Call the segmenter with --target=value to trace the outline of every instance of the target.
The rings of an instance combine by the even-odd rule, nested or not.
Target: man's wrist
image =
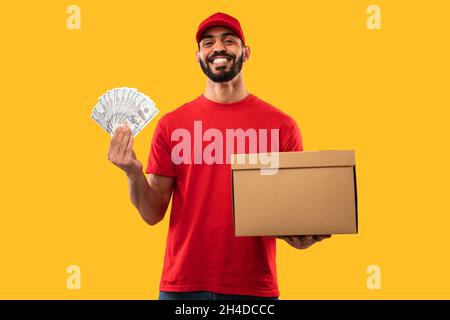
[[[131,170],[126,172],[127,175],[129,180],[131,181],[135,181],[140,177],[144,174],[143,173],[142,168],[136,167]]]

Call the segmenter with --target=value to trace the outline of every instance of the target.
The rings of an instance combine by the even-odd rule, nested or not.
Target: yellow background
[[[449,21],[450,3],[445,1],[195,1],[10,1],[1,4],[0,17],[1,47],[1,167],[2,175],[0,210],[0,298],[49,299],[157,299],[168,225],[168,216],[155,227],[146,226],[129,200],[127,180],[122,172],[106,160],[109,137],[89,116],[99,96],[109,89],[120,86],[136,87],[154,100],[161,112],[137,137],[135,147],[139,160],[146,163],[154,127],[160,116],[197,96],[204,90],[205,78],[195,60],[196,45],[194,35],[199,21],[218,10],[239,17],[252,52],[251,60],[244,66],[245,83],[250,91],[293,116],[301,127],[305,150],[356,149],[360,234],[336,236],[304,251],[296,250],[279,239],[277,264],[281,299],[338,299],[450,298],[448,249],[449,205],[448,201],[449,165],[448,147],[449,95]],[[81,7],[81,31],[66,28],[67,6],[75,3]],[[368,30],[366,9],[372,3],[381,7],[382,30]],[[369,290],[366,285],[368,265],[381,266],[382,290]],[[66,286],[68,265],[81,266],[81,290],[69,290]]]

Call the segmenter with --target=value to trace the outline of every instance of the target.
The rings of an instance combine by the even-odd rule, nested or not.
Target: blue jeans
[[[181,292],[173,292],[159,291],[159,300],[278,300],[278,297],[263,297],[243,295],[220,294],[208,291]]]

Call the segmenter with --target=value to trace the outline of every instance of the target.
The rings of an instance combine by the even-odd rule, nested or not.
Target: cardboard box
[[[357,196],[354,150],[326,150],[324,151],[309,151],[257,154],[244,154],[232,155],[232,176],[233,216],[236,236],[312,235],[333,234],[353,234],[358,232]],[[274,158],[278,157],[277,168],[270,169],[267,158],[273,156],[271,164],[273,168]]]

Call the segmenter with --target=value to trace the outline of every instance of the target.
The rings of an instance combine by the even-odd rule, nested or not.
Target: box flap
[[[273,162],[278,156],[279,168],[291,168],[314,167],[330,167],[351,166],[355,166],[355,161],[354,150],[322,150],[318,151],[310,151],[290,152],[270,153],[248,154],[231,154],[231,166],[232,170],[243,170],[267,168],[270,167],[270,162]]]

